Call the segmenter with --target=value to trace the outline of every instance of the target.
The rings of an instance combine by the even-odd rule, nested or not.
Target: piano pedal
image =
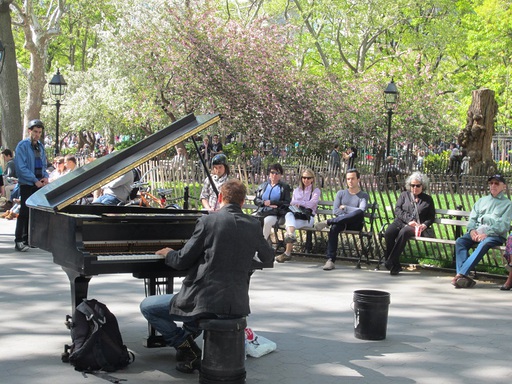
[[[69,358],[70,354],[69,351],[71,347],[67,344],[65,344],[64,347],[64,351],[61,355],[61,361],[64,363],[69,363]]]
[[[73,326],[72,317],[73,316],[67,315],[66,314],[66,318],[65,323],[64,323],[67,328],[67,329],[71,330],[72,326]]]

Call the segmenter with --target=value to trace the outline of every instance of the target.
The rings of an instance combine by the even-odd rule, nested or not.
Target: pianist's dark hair
[[[221,187],[222,199],[224,203],[240,204],[240,205],[244,203],[246,198],[247,190],[244,184],[238,179],[233,178],[226,181]]]

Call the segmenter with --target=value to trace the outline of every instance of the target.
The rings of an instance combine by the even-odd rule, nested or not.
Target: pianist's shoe
[[[15,245],[15,250],[22,252],[26,252],[30,247],[22,242],[16,242]]]
[[[190,334],[185,341],[180,345],[176,347],[177,351],[177,355],[180,354],[180,361],[177,363],[176,368],[179,371],[185,373],[193,373],[195,369],[200,370],[201,365],[201,361],[202,351],[196,343]]]

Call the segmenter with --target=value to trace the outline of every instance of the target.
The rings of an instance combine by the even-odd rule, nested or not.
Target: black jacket
[[[219,211],[202,217],[198,220],[193,235],[181,250],[169,252],[166,258],[166,263],[173,268],[180,270],[188,270],[181,289],[172,299],[170,313],[174,315],[185,317],[193,317],[203,314],[246,316],[250,313],[248,290],[253,257],[257,253],[260,260],[264,262],[273,260],[274,250],[263,237],[260,222],[255,218],[243,213],[239,205],[230,204],[222,207]]]

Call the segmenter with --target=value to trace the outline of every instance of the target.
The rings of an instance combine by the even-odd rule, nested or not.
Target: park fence
[[[151,160],[141,166],[142,181],[148,182],[153,189],[164,188],[173,188],[173,201],[182,206],[186,188],[189,196],[188,207],[192,209],[202,209],[199,197],[206,175],[202,166],[196,161],[191,160],[180,166],[174,166],[172,160]],[[429,174],[430,188],[429,192],[433,198],[437,209],[453,209],[470,211],[476,200],[488,193],[487,176],[452,175],[444,173]],[[392,178],[387,178],[385,173],[363,172],[360,180],[361,188],[369,193],[371,201],[378,203],[378,213],[375,223],[373,255],[369,255],[372,262],[376,262],[383,253],[383,246],[379,231],[394,219],[393,213],[398,196],[403,191],[408,174],[404,172],[396,175]],[[285,172],[282,178],[294,188],[298,185],[301,169],[312,168],[317,176],[316,184],[322,189],[322,200],[334,200],[337,191],[346,187],[344,173],[330,169],[326,164],[325,159],[317,158],[304,158],[294,164],[288,163],[283,164]],[[410,241],[404,254],[402,260],[414,264],[434,265],[440,267],[453,268],[453,248],[434,243],[430,244]],[[250,167],[243,163],[235,163],[231,168],[231,175],[241,180],[247,185],[249,195],[254,195],[258,185],[266,179],[265,171],[254,173]],[[496,251],[492,251],[479,267],[487,272],[503,274],[504,270],[501,266],[501,256]],[[308,256],[323,257],[326,244],[315,247],[316,253]],[[453,231],[446,231],[447,238],[455,240],[458,234]],[[351,247],[351,244],[343,244],[339,246]],[[300,248],[302,244],[296,244]]]

